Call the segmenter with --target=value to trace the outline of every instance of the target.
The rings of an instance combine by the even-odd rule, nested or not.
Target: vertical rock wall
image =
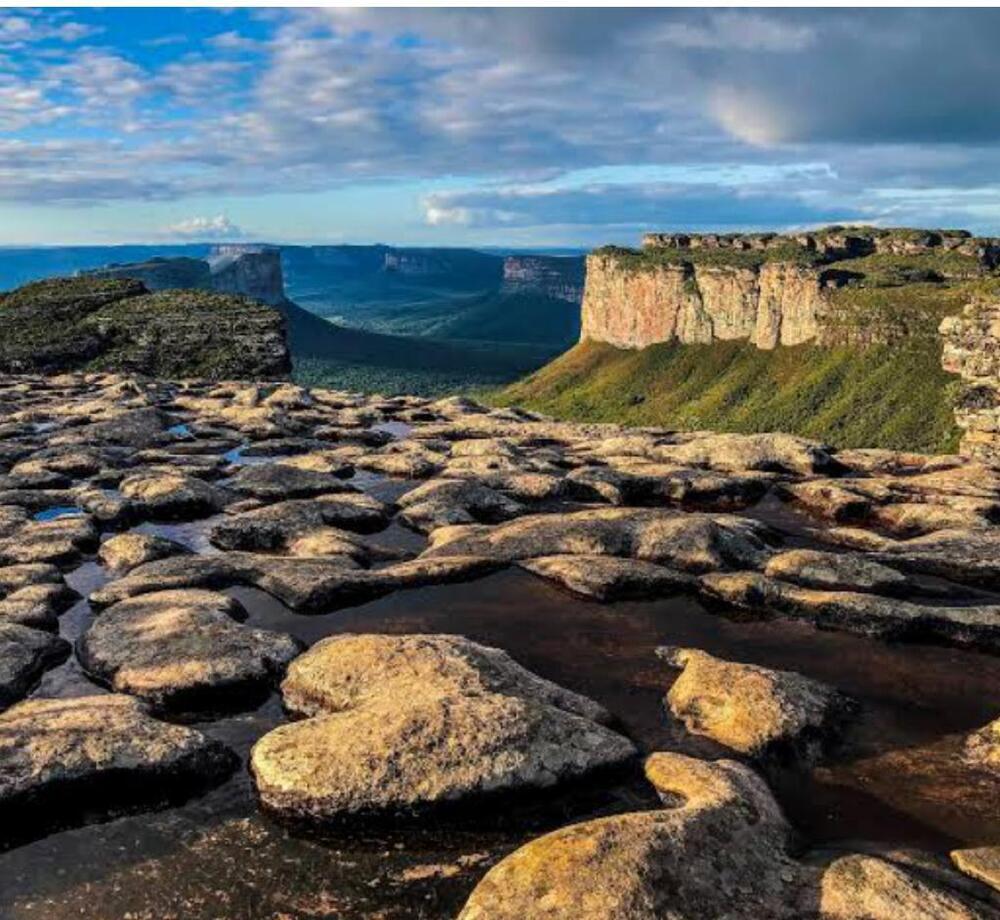
[[[960,375],[964,387],[956,403],[956,422],[964,432],[960,448],[962,454],[990,463],[1000,463],[1000,303],[976,301],[968,305],[960,315],[946,317],[939,326],[943,340],[942,365],[945,370]]]
[[[747,339],[763,350],[806,342],[817,336],[825,302],[819,270],[786,262],[767,262],[759,268],[725,267],[684,264],[653,265],[637,269],[625,265],[613,255],[597,253],[588,256],[586,280],[582,310],[582,338],[603,341],[623,348],[642,348],[655,343],[675,341],[687,344],[708,343],[719,340]]]

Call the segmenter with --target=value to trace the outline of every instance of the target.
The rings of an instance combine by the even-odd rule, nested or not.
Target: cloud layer
[[[83,14],[10,12],[0,18],[0,200],[40,206],[129,201],[183,201],[335,189],[364,183],[448,183],[421,196],[420,211],[429,229],[578,227],[581,240],[615,228],[658,226],[783,226],[839,218],[921,222],[933,219],[1000,230],[1000,93],[1000,10],[401,10],[271,10],[199,16],[196,25],[176,10],[155,29],[138,9]],[[771,168],[770,178],[735,183],[726,178],[735,168]],[[620,171],[614,182],[585,178],[601,168]],[[675,170],[674,176],[648,176],[649,167]]]

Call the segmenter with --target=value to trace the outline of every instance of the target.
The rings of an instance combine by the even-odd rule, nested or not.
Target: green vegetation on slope
[[[927,338],[894,346],[877,346],[865,349],[808,345],[760,350],[745,342],[721,342],[708,345],[663,344],[632,352],[601,343],[583,342],[534,374],[493,396],[498,405],[519,405],[567,419],[744,432],[785,431],[819,439],[838,447],[877,447],[938,452],[954,450],[958,441],[951,408],[957,388],[956,379],[940,368],[940,344]]]
[[[675,266],[687,264],[703,266],[756,269],[768,262],[781,262],[815,266],[823,260],[821,255],[790,240],[784,244],[766,249],[688,248],[653,247],[638,250],[617,246],[606,246],[595,250],[594,254],[614,257],[618,265],[625,271],[644,271],[663,266]]]

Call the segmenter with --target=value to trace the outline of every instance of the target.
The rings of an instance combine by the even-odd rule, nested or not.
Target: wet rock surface
[[[533,854],[523,892],[551,891],[553,915],[663,916],[665,890],[688,892],[692,917],[734,904],[748,916],[873,917],[991,916],[989,850],[1000,837],[1000,783],[995,764],[995,687],[1000,684],[1000,472],[980,460],[841,450],[782,435],[748,436],[568,424],[463,400],[367,397],[277,384],[154,381],[109,375],[0,377],[0,705],[17,717],[14,747],[35,757],[30,800],[44,805],[26,838],[0,857],[0,903],[14,903],[18,918],[238,916],[256,903],[262,916],[454,917],[489,867],[521,847]],[[485,882],[466,910],[517,910],[523,882],[511,874],[510,904],[497,904]],[[547,839],[568,832],[566,873],[549,863]],[[766,768],[767,783],[735,763],[719,772],[711,757],[735,757]],[[682,751],[668,756],[640,777],[635,752]],[[686,656],[681,676],[654,653],[667,644]],[[703,833],[743,842],[698,854]],[[586,887],[597,866],[614,873],[598,893]],[[414,816],[394,830],[362,816]],[[850,720],[836,720],[842,697],[860,701]],[[273,823],[273,816],[310,820],[310,831]],[[158,745],[163,760],[127,743]],[[353,829],[343,837],[333,827],[349,815]]]

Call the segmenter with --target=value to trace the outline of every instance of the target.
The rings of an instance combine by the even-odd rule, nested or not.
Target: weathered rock
[[[226,487],[237,493],[268,501],[280,501],[289,499],[308,498],[324,494],[352,491],[352,487],[332,473],[297,468],[286,464],[276,463],[244,467],[225,483]]]
[[[541,557],[520,562],[521,566],[532,573],[557,582],[575,593],[603,601],[631,598],[654,598],[694,588],[697,583],[693,576],[654,563],[608,556],[586,555],[559,555]]]
[[[805,587],[837,591],[857,591],[884,594],[900,593],[908,587],[908,581],[904,575],[889,567],[870,560],[859,554],[841,554],[803,549],[798,549],[777,554],[770,559],[764,569],[765,575]]]
[[[656,459],[688,466],[734,471],[751,470],[783,473],[816,474],[838,470],[839,466],[827,447],[794,435],[771,433],[767,434],[714,434],[696,438],[679,445],[665,445],[656,449]]]
[[[0,621],[0,709],[6,708],[26,695],[45,670],[65,660],[71,652],[71,646],[67,641],[36,629]]]
[[[1000,772],[1000,719],[996,719],[968,737],[965,747],[965,756],[968,761],[985,768]]]
[[[950,855],[954,864],[960,871],[1000,892],[1000,846],[986,846],[967,849],[953,850]]]
[[[723,660],[698,649],[662,647],[656,653],[672,666],[683,669],[666,696],[666,702],[674,716],[682,720],[689,731],[706,736],[742,754],[755,758],[775,755],[810,761],[817,758],[823,745],[835,737],[849,709],[849,702],[833,688],[796,673]]]
[[[299,536],[326,526],[338,527],[364,533],[372,532],[384,529],[388,522],[386,507],[376,499],[361,493],[346,493],[319,498],[283,501],[255,510],[233,515],[214,527],[211,534],[212,543],[223,549],[260,550],[276,550],[284,548]]]
[[[102,543],[98,552],[98,559],[105,566],[114,571],[127,572],[145,563],[174,556],[187,554],[191,551],[185,546],[163,537],[142,533],[128,533],[117,535]]]
[[[526,512],[523,504],[475,481],[459,479],[436,479],[414,489],[402,496],[397,503],[402,509],[399,517],[410,526],[422,531],[429,531],[442,526],[477,523],[496,523],[514,518]]]
[[[406,811],[499,793],[543,788],[624,763],[636,753],[631,743],[598,723],[608,715],[596,704],[540,678],[516,664],[505,653],[453,636],[336,636],[321,642],[294,663],[282,687],[286,705],[308,719],[277,728],[254,745],[250,765],[263,804],[285,815],[322,820],[373,812]]]
[[[746,767],[731,761],[706,762],[676,754],[654,754],[647,762],[647,775],[667,803],[664,809],[610,816],[566,827],[525,844],[490,870],[476,887],[460,915],[460,920],[502,920],[544,916],[553,920],[647,920],[725,917],[734,920],[775,920],[798,917],[794,904],[799,879],[796,866],[785,851],[789,830],[780,811],[763,782]]]
[[[225,503],[224,496],[213,486],[197,478],[180,473],[165,470],[161,472],[140,473],[128,477],[121,482],[120,491],[127,498],[140,505],[148,516],[160,519],[183,519],[203,517],[221,510]]]
[[[648,509],[599,509],[565,514],[530,515],[495,527],[445,527],[433,532],[427,556],[463,554],[480,555],[508,561],[517,561],[545,555],[583,554],[620,556],[660,563],[683,571],[695,573],[731,568],[753,568],[765,563],[769,553],[762,539],[765,528],[752,520],[728,515],[712,515]]]
[[[36,629],[54,632],[58,632],[58,616],[76,602],[78,595],[61,580],[58,582],[28,585],[12,592],[0,601],[0,623],[13,623]]]
[[[70,516],[52,520],[27,523],[13,535],[0,541],[0,563],[47,563],[67,568],[78,562],[82,556],[96,549],[99,539],[98,532],[91,520],[84,516]]]
[[[755,573],[719,573],[702,576],[701,589],[708,595],[738,606],[808,620],[825,629],[836,629],[889,640],[934,641],[963,647],[1000,648],[1000,605],[964,606],[936,606],[886,598],[875,595],[848,591],[827,591],[803,588]]]
[[[928,876],[913,867],[890,858],[865,854],[852,854],[834,860],[823,872],[819,889],[817,912],[823,920],[895,920],[905,917],[909,920],[939,920],[944,917],[959,920],[986,920],[1000,916],[1000,911],[986,902],[967,895],[958,887],[943,886],[940,872]]]
[[[97,680],[117,691],[140,697],[155,708],[185,711],[238,705],[245,708],[258,701],[259,692],[278,680],[289,662],[303,650],[302,644],[287,635],[245,627],[235,621],[247,615],[240,604],[227,596],[202,590],[178,590],[145,594],[112,606],[98,617],[78,643],[78,655],[85,670]]]
[[[53,824],[75,824],[85,813],[156,806],[219,781],[236,766],[236,758],[226,747],[189,728],[163,723],[150,718],[138,701],[123,695],[102,695],[64,699],[38,699],[18,703],[0,716],[0,836],[17,838],[37,836]]]

